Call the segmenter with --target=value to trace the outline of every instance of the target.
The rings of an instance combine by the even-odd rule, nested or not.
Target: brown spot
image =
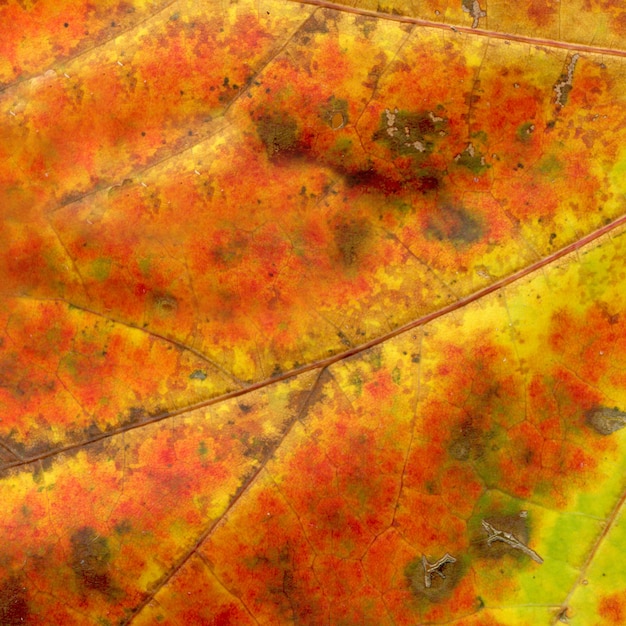
[[[405,572],[409,586],[413,594],[419,597],[423,597],[432,603],[441,602],[450,596],[462,577],[464,569],[462,562],[458,560],[453,563],[447,563],[443,565],[440,571],[446,577],[444,578],[436,574],[431,574],[430,579],[430,586],[426,585],[425,571],[422,559],[421,557],[412,561],[407,567]],[[430,559],[431,564],[435,559]]]
[[[111,557],[107,539],[97,534],[92,527],[83,527],[75,532],[71,537],[72,554],[71,559],[71,566],[78,579],[85,588],[96,590],[109,594],[111,590],[111,583],[108,568]]]
[[[255,117],[255,120],[257,133],[265,148],[270,159],[279,159],[289,156],[293,156],[300,150],[299,143],[299,129],[296,120],[286,112],[278,111],[261,113]]]
[[[370,229],[367,222],[360,220],[348,220],[342,221],[335,225],[334,242],[339,253],[339,256],[344,266],[348,267],[354,265],[361,254],[366,243],[370,236]]]
[[[480,224],[464,207],[444,206],[429,216],[426,232],[432,237],[442,241],[446,239],[457,245],[465,245],[474,243],[480,240],[483,235],[483,230]]]
[[[433,175],[425,175],[417,178],[417,185],[420,191],[426,193],[432,191],[437,191],[440,186],[440,181],[438,177]]]
[[[387,195],[391,195],[396,194],[402,191],[402,182],[381,174],[372,167],[371,168],[354,171],[347,174],[345,179],[347,187],[358,187],[368,192],[377,191]]]
[[[178,306],[178,302],[176,298],[170,295],[166,294],[154,294],[153,298],[154,306],[158,313],[162,315],[168,315],[176,312]]]
[[[26,589],[17,578],[12,577],[5,581],[0,586],[0,623],[3,626],[13,626],[26,624],[30,623],[30,612],[27,599]]]
[[[484,452],[484,432],[475,426],[472,419],[468,417],[456,430],[448,446],[448,452],[453,459],[461,461],[470,460],[475,460],[481,457]]]
[[[526,516],[518,515],[495,516],[483,518],[486,522],[498,530],[510,533],[523,544],[527,545],[529,534],[527,520]],[[476,542],[480,555],[491,558],[500,558],[507,554],[512,555],[523,555],[523,553],[502,541],[494,541],[488,545],[486,540],[488,536],[481,527],[481,534],[480,541]]]
[[[626,413],[614,408],[597,407],[587,412],[586,417],[586,423],[598,433],[602,435],[609,435],[626,427]]]

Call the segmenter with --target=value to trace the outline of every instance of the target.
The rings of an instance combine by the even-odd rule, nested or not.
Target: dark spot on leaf
[[[251,406],[246,404],[240,403],[238,406],[242,413],[246,414],[250,412],[252,409],[252,407]]]
[[[349,122],[348,109],[348,100],[337,98],[332,94],[322,105],[320,108],[320,115],[333,130],[338,130],[344,127]]]
[[[362,252],[370,236],[370,226],[365,220],[341,220],[334,226],[334,242],[339,255],[339,259],[345,267],[349,267],[355,264]]]
[[[410,588],[413,594],[418,597],[422,597],[433,603],[439,602],[448,598],[462,577],[464,569],[463,563],[458,560],[453,563],[446,563],[440,568],[440,572],[443,574],[444,578],[435,573],[431,574],[430,579],[430,586],[426,585],[425,571],[421,556],[413,560],[405,569],[405,574]],[[434,559],[430,559],[430,563],[434,562]]]
[[[0,623],[3,626],[21,626],[30,622],[30,613],[26,591],[22,583],[17,578],[13,577],[0,584]]]
[[[85,588],[99,591],[109,595],[111,591],[111,582],[108,570],[111,554],[107,539],[97,534],[92,527],[83,527],[71,535],[71,566],[78,579]]]
[[[159,314],[164,315],[174,314],[178,307],[178,302],[176,298],[170,295],[166,294],[153,294],[153,301],[154,307]]]
[[[448,240],[457,245],[465,245],[474,243],[482,238],[483,234],[483,230],[481,224],[464,207],[443,206],[438,210],[433,212],[429,215],[426,233],[432,237],[441,241]]]
[[[425,175],[417,178],[417,184],[418,188],[421,192],[426,193],[432,191],[437,191],[440,186],[440,181],[438,177],[433,175]]]
[[[422,159],[432,152],[437,141],[444,135],[447,124],[446,120],[428,111],[412,112],[395,109],[386,109],[381,116],[379,127],[373,136],[373,140],[386,145],[395,156],[411,156],[417,159]]]
[[[115,532],[121,535],[127,534],[131,531],[132,527],[130,520],[124,519],[117,523],[114,528]]]
[[[206,380],[207,376],[206,372],[205,372],[201,370],[195,370],[189,377],[190,379],[203,381]]]
[[[131,407],[128,412],[128,422],[132,424],[132,423],[136,423],[145,419],[147,415],[144,409],[139,407]]]
[[[473,173],[477,175],[488,169],[489,165],[486,164],[484,157],[474,145],[469,143],[469,146],[461,153],[454,158],[456,164],[470,170]]]
[[[468,418],[456,429],[448,446],[448,452],[453,459],[463,461],[470,459],[475,460],[479,459],[484,453],[484,438],[485,434],[481,428],[475,426],[472,419]]]
[[[529,539],[528,518],[518,514],[516,515],[506,515],[489,517],[485,517],[484,520],[495,528],[501,531],[510,533],[523,544],[527,544]],[[510,555],[520,559],[524,556],[523,552],[514,548],[502,541],[494,541],[490,544],[487,543],[487,535],[481,526],[479,540],[474,544],[477,548],[480,555],[491,558],[501,558],[505,555]]]
[[[370,168],[356,171],[348,173],[345,178],[346,185],[349,187],[358,187],[367,192],[377,191],[389,195],[399,193],[402,189],[402,182],[383,175],[376,171],[374,167]]]
[[[333,21],[336,22],[338,18],[337,12],[328,10],[320,12],[316,11],[303,24],[299,30],[303,33],[308,33],[312,34],[317,33],[329,33],[329,26]]]
[[[615,408],[610,408],[598,407],[587,412],[586,417],[586,423],[598,433],[602,435],[609,435],[626,427],[626,413]]]
[[[262,462],[266,460],[273,451],[276,446],[272,440],[261,437],[254,437],[243,442],[246,447],[243,453],[246,457],[254,458]]]
[[[268,157],[272,159],[288,156],[293,156],[300,150],[299,141],[299,130],[296,120],[291,116],[285,112],[276,111],[274,112],[267,112],[258,114],[255,119],[257,134],[267,150]]]
[[[523,143],[529,143],[532,135],[535,129],[535,125],[531,122],[526,122],[519,127],[516,133],[517,139]]]

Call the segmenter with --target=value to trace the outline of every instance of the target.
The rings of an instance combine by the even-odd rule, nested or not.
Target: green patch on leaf
[[[475,147],[471,142],[465,150],[454,158],[455,163],[460,166],[468,169],[473,173],[477,175],[481,174],[490,167],[485,161],[484,156]]]
[[[334,242],[338,255],[339,260],[344,267],[348,268],[354,266],[362,255],[368,244],[371,234],[371,227],[367,221],[354,219],[348,220],[341,219],[335,224],[334,231]]]
[[[102,257],[92,261],[90,269],[90,273],[96,280],[101,281],[105,280],[109,277],[112,263],[111,259]]]
[[[431,111],[412,112],[401,110],[395,109],[385,109],[381,116],[378,130],[374,133],[373,140],[384,145],[396,156],[411,156],[417,159],[423,158],[432,153],[437,142],[445,133],[448,121],[444,118],[436,115]]]
[[[320,115],[325,122],[334,130],[338,130],[345,126],[349,122],[348,109],[348,104],[347,100],[339,99],[332,95],[324,105],[320,109]]]
[[[488,137],[487,133],[483,130],[480,130],[473,133],[472,133],[471,137],[478,142],[485,144],[487,143]]]
[[[526,122],[519,127],[516,134],[517,139],[523,143],[529,143],[531,139],[532,135],[535,130],[535,124],[531,122]]]
[[[299,133],[300,133],[296,119],[284,111],[272,111],[258,114],[255,118],[256,130],[259,137],[266,149],[269,158],[276,158],[280,156],[287,156],[297,150],[299,143]]]
[[[563,167],[562,163],[558,159],[554,154],[551,154],[546,156],[537,164],[537,168],[540,173],[547,176],[554,175],[560,173]]]
[[[455,245],[465,245],[472,244],[481,240],[484,235],[482,224],[478,219],[471,215],[468,210],[463,207],[449,206],[442,206],[438,210],[434,211],[429,215],[426,233],[428,237],[442,241],[448,240]]]

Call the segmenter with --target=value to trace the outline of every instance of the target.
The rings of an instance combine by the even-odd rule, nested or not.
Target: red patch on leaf
[[[600,617],[607,621],[602,623],[620,626],[626,622],[626,593],[623,589],[622,591],[604,597],[600,599],[598,610]]]

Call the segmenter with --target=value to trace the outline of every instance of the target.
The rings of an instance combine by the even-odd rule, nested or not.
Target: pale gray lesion
[[[482,524],[483,529],[488,533],[487,543],[489,547],[494,541],[500,541],[515,549],[519,550],[530,557],[539,564],[543,564],[543,559],[533,550],[527,546],[510,532],[501,530],[496,528],[491,524],[483,519]]]
[[[473,18],[472,29],[478,28],[479,24],[479,20],[482,18],[487,17],[487,13],[486,10],[481,9],[479,0],[463,0],[462,5],[462,10],[467,13]]]
[[[578,53],[574,53],[570,58],[569,62],[567,65],[566,72],[561,75],[559,82],[556,83],[554,87],[555,97],[555,103],[562,107],[567,103],[568,96],[573,86],[573,78],[575,69],[580,56]]]
[[[609,435],[626,427],[626,413],[616,408],[598,407],[586,413],[586,421],[588,425],[601,435]]]
[[[448,553],[447,553],[434,563],[430,564],[425,555],[422,555],[422,563],[424,570],[424,584],[426,588],[430,588],[432,584],[432,575],[436,574],[444,580],[446,577],[442,570],[446,564],[456,563],[457,559],[452,556]]]

